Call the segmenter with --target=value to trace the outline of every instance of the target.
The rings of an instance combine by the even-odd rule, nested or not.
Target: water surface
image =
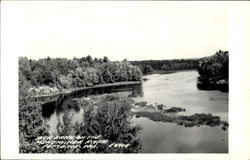
[[[143,83],[143,97],[138,97],[134,99],[137,101],[146,101],[150,104],[163,104],[168,107],[181,107],[186,109],[186,112],[182,112],[181,114],[189,115],[197,113],[210,113],[214,115],[220,116],[222,120],[228,121],[228,93],[223,93],[219,91],[209,91],[199,90],[196,86],[198,74],[197,71],[185,71],[171,74],[154,74],[145,76],[148,80]],[[143,147],[142,152],[145,153],[228,153],[228,131],[224,131],[219,127],[211,127],[207,126],[186,128],[175,124],[160,122],[156,122],[152,121],[147,118],[137,118],[133,117],[133,122],[143,127],[143,130],[141,136],[143,143]]]
[[[228,121],[228,93],[224,93],[219,91],[213,91],[199,90],[196,85],[197,83],[198,71],[185,71],[169,74],[157,74],[149,75],[145,76],[148,80],[144,82],[142,86],[144,95],[135,99],[138,101],[146,101],[150,104],[156,104],[154,103],[163,104],[169,107],[181,107],[186,109],[185,115],[186,114],[188,115],[196,113],[209,113],[220,116],[224,120]]]

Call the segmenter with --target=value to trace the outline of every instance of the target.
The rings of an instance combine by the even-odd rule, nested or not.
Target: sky
[[[47,57],[62,57],[66,58],[81,57],[89,55],[99,58],[107,56],[112,60],[149,60],[189,58],[198,58],[211,55],[220,49],[224,50],[228,50],[228,8],[226,2],[214,2],[188,1],[184,2],[164,1],[159,2],[153,1],[125,1],[121,2],[109,1],[104,2],[98,1],[94,2],[86,1],[58,1],[50,2],[48,1],[38,2],[25,1],[21,2],[14,1],[2,3],[1,12],[2,43],[3,51],[20,56],[26,56],[29,58],[35,59]]]

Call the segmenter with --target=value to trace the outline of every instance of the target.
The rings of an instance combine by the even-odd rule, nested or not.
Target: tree
[[[151,65],[146,65],[143,71],[143,73],[148,73],[153,71],[153,69]]]
[[[109,60],[107,56],[104,56],[103,61],[105,63],[109,62]]]
[[[218,89],[224,91],[228,91],[228,74],[229,70],[228,63],[228,51],[223,52],[223,51],[220,50],[217,52],[212,56],[203,58],[199,61],[198,72],[200,76],[199,77],[197,86],[201,89]]]
[[[72,125],[73,114],[69,114],[71,113],[68,111],[67,111],[63,114],[62,119],[62,121],[58,118],[57,130],[58,136],[67,136],[71,135],[71,131],[73,130],[73,123]],[[75,149],[67,148],[56,148],[52,151],[58,153],[70,153],[74,152]],[[61,141],[63,141],[67,142],[68,141],[64,139]]]
[[[109,143],[105,145],[100,145],[94,150],[83,148],[82,147],[81,152],[86,153],[84,152],[106,153],[133,153],[137,152],[141,149],[141,145],[140,141],[137,137],[137,135],[141,129],[140,127],[131,125],[131,120],[132,116],[131,107],[132,107],[131,102],[127,97],[121,97],[114,95],[105,96],[97,105],[96,108],[93,104],[88,106],[85,110],[83,114],[83,121],[84,125],[78,126],[78,131],[76,132],[82,136],[88,136],[101,135],[102,139],[108,140]],[[130,144],[128,148],[114,148],[107,146],[113,143],[117,143]]]
[[[31,84],[25,77],[22,72],[19,72],[19,78],[18,82],[19,80],[19,86],[18,84],[19,88],[19,97],[23,97],[27,96],[27,93],[29,89],[32,85]]]
[[[89,54],[86,58],[87,62],[91,65],[89,66],[92,66],[94,62],[91,56]]]
[[[119,82],[130,81],[140,81],[142,76],[141,72],[139,68],[134,66],[129,62],[125,60],[120,62],[116,61],[110,61],[105,55],[103,59],[100,59],[95,58],[95,60],[89,55],[86,57],[69,59],[63,58],[52,58],[48,57],[43,59],[35,60],[29,60],[25,57],[19,57],[19,81],[20,95],[24,96],[25,92],[31,88],[42,86],[46,86],[55,87],[60,91],[63,89],[67,89],[79,87],[83,87],[92,86],[98,84]],[[146,66],[150,69],[147,70],[151,70],[151,67]]]

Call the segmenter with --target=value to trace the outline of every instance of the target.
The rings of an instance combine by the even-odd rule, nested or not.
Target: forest
[[[145,74],[152,72],[154,70],[174,71],[180,70],[191,69],[196,69],[198,65],[199,59],[175,59],[171,60],[150,60],[134,61],[130,61],[131,63],[132,64],[139,67],[144,75]]]
[[[229,89],[229,80],[228,82],[229,74],[229,56],[228,51],[225,51],[219,50],[212,56],[202,58],[199,60],[199,64],[197,69],[200,76],[198,78],[198,82],[197,84],[198,88],[202,89],[211,90],[219,90],[227,92]]]
[[[130,61],[131,63],[132,64],[140,68],[143,74],[146,74],[151,73],[156,70],[169,71],[175,72],[176,71],[182,70],[193,69],[198,71],[199,75],[197,83],[197,87],[200,89],[211,90],[219,90],[227,92],[228,90],[229,83],[228,82],[229,68],[228,51],[226,51],[218,50],[214,55],[202,58],[192,59],[185,59],[163,60],[152,60],[134,61]]]
[[[48,57],[43,59],[35,60],[29,59],[25,57],[19,57],[19,97],[31,96],[39,94],[44,94],[58,92],[69,89],[81,87],[88,87],[100,84],[119,82],[130,81],[140,81],[142,76],[141,70],[137,67],[130,64],[130,62],[124,61],[110,61],[106,56],[103,58],[94,58],[94,59],[90,56],[85,56],[87,57],[69,59],[63,58],[52,58]]]

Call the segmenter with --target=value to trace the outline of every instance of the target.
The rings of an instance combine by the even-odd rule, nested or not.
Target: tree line
[[[103,58],[93,58],[89,55],[85,57],[69,59],[63,58],[52,58],[48,57],[43,59],[35,60],[29,59],[26,57],[19,57],[19,96],[27,96],[29,93],[40,92],[44,91],[44,93],[56,91],[55,92],[65,89],[81,87],[87,87],[99,84],[119,82],[130,81],[140,81],[142,75],[141,70],[137,67],[132,65],[130,62],[126,61],[118,62],[120,61],[110,61],[106,56]]]
[[[176,59],[172,60],[150,60],[134,61],[130,61],[131,63],[132,64],[139,67],[144,74],[152,72],[154,70],[158,70],[173,71],[178,70],[193,69],[197,69],[199,59]]]

